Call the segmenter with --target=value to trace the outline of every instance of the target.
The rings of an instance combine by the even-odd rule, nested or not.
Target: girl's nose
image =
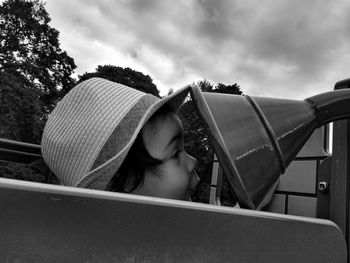
[[[200,181],[200,179],[197,174],[195,170],[195,166],[196,167],[198,162],[197,159],[190,155],[186,153],[186,154],[188,158],[188,171],[190,172],[191,176],[191,181],[190,183],[191,189],[195,189],[198,184]]]

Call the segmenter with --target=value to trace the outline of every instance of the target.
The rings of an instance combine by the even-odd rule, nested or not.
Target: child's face
[[[181,123],[177,115],[173,113],[169,113],[164,116],[159,117],[147,123],[142,130],[142,135],[145,146],[151,156],[160,160],[164,160],[163,163],[145,171],[144,183],[133,192],[136,194],[182,200],[190,200],[191,197],[199,181],[199,179],[194,169],[196,165],[197,160],[186,153],[184,149],[183,130]]]

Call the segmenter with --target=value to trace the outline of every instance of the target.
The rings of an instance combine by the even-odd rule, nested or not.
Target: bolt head
[[[318,187],[319,191],[323,193],[327,192],[329,189],[329,183],[324,181],[320,182],[319,181]]]

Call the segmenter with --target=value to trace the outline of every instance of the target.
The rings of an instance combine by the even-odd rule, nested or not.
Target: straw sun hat
[[[126,86],[100,78],[92,78],[79,84],[70,91],[58,104],[49,117],[44,129],[42,140],[42,156],[51,171],[56,175],[63,185],[97,189],[105,189],[112,178],[116,173],[141,129],[154,112],[166,103],[176,112],[190,91],[190,86],[186,86],[169,96],[161,99]]]

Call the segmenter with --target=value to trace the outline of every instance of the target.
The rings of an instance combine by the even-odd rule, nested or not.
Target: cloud
[[[129,66],[151,76],[164,95],[169,88],[177,89],[190,82],[206,78],[212,81],[229,84],[238,83],[245,93],[257,95],[300,98],[331,89],[335,81],[348,77],[346,69],[350,67],[349,52],[349,18],[350,4],[346,0],[328,3],[320,0],[300,1],[289,1],[269,0],[265,1],[195,0],[149,0],[145,1],[129,0],[119,1],[64,0],[47,2],[47,7],[53,24],[61,33],[62,45],[75,60],[80,73],[93,70],[98,65],[106,63],[121,66]]]

